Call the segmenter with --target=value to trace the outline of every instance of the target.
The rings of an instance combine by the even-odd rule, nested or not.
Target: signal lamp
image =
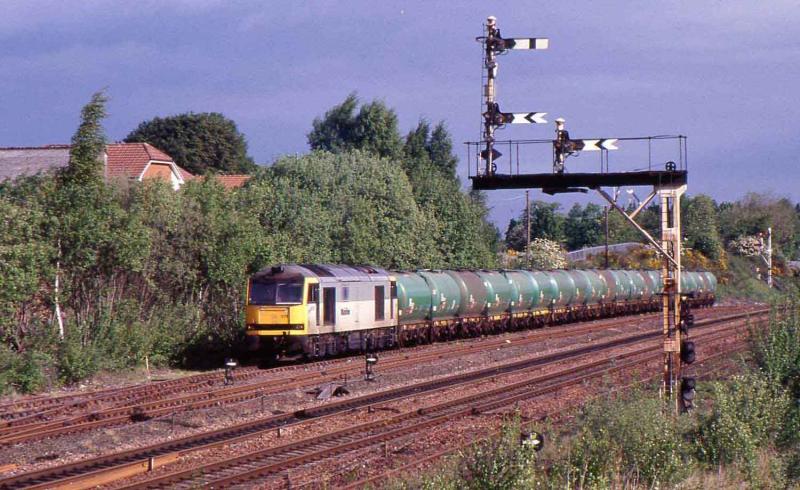
[[[682,408],[684,412],[688,411],[694,407],[693,402],[696,392],[695,390],[696,386],[696,379],[692,377],[686,377],[682,378],[680,387],[681,395],[680,399]]]
[[[695,346],[694,342],[690,341],[682,341],[681,344],[681,348],[680,355],[681,361],[687,364],[692,364],[696,359],[696,355]]]

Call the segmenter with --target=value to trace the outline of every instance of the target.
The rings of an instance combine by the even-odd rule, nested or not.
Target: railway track
[[[469,440],[466,444],[459,444],[454,447],[448,447],[420,457],[414,456],[411,462],[394,468],[390,468],[341,486],[341,490],[356,490],[366,488],[376,488],[377,485],[390,479],[410,472],[424,465],[440,460],[444,457],[466,449],[480,441],[499,436],[501,431],[495,431],[487,437],[481,437]],[[734,353],[746,350],[747,346],[745,342],[738,342],[724,350],[704,357],[698,364],[706,364],[724,356],[729,356]],[[618,393],[639,386],[660,377],[662,373],[655,373],[640,378],[626,385],[612,390]],[[722,371],[729,366],[723,364],[709,370],[704,370],[702,375],[692,374],[698,378],[707,378]],[[563,415],[548,416],[548,421],[557,427],[561,422]],[[593,395],[581,402],[584,403],[605,395]],[[305,488],[304,484],[295,482],[294,485],[298,488]],[[692,365],[691,372],[697,372],[697,365]],[[569,409],[576,408],[572,404]]]
[[[209,389],[208,383],[212,376],[222,376],[218,373],[199,374],[186,381],[199,389],[208,388],[194,393],[174,393],[186,385],[174,381],[134,387],[136,397],[127,392],[103,393],[98,400],[84,400],[82,405],[86,410],[77,415],[65,416],[79,405],[73,400],[71,405],[51,408],[41,413],[31,413],[26,417],[6,422],[6,427],[0,427],[0,445],[11,445],[49,437],[76,433],[170,415],[180,411],[195,410],[242,402],[287,390],[312,387],[325,382],[335,381],[342,377],[361,373],[361,366],[343,361],[336,363],[324,361],[310,368],[296,367],[279,367],[262,376],[282,373],[286,375],[248,383],[241,383],[242,379],[253,378],[259,375],[257,370],[248,370],[237,377],[240,384]],[[507,338],[484,339],[480,342],[468,342],[463,345],[444,345],[416,353],[399,353],[383,359],[381,365],[383,369],[395,369],[417,365],[433,360],[450,359],[489,349],[533,344],[548,340],[593,333],[614,328],[631,321],[630,317],[555,329],[529,330],[525,336],[514,338],[510,345]],[[120,406],[94,410],[90,408],[108,397],[125,401]]]
[[[599,344],[513,362],[489,368],[332,403],[288,414],[282,414],[227,428],[146,447],[17,476],[0,481],[0,488],[14,488],[19,487],[46,488],[69,483],[73,485],[88,481],[94,485],[119,478],[127,472],[137,473],[144,466],[145,470],[180,457],[192,451],[217,447],[251,438],[284,427],[390,401],[451,388],[502,374],[521,372],[555,362],[576,359],[599,351],[612,349],[659,337],[659,332],[634,335]],[[727,316],[720,318],[698,322],[696,328],[709,328],[713,326],[747,318],[753,314],[762,315],[766,311],[759,311]]]
[[[553,373],[534,377],[488,391],[461,397],[421,409],[400,414],[389,419],[361,424],[328,434],[309,438],[290,444],[258,451],[193,468],[175,472],[125,487],[126,489],[179,488],[189,489],[204,486],[223,488],[282,473],[290,468],[334,457],[350,451],[364,448],[414,434],[435,426],[450,422],[458,418],[488,413],[526,399],[534,398],[585,382],[639,366],[644,362],[660,358],[660,346],[651,346],[618,356],[613,359],[604,359],[577,366],[571,366]],[[727,329],[721,333],[697,336],[698,340],[711,341],[728,333]]]
[[[41,396],[0,404],[0,444],[13,442],[4,440],[4,436],[13,432],[19,434],[33,428],[35,423],[44,426],[49,422],[67,422],[60,425],[72,425],[80,421],[80,417],[67,418],[62,414],[81,410],[88,419],[95,420],[108,418],[107,410],[126,408],[139,412],[143,410],[142,404],[159,402],[197,391],[210,392],[209,388],[225,393],[226,387],[219,387],[224,381],[224,371],[218,370],[171,380],[158,381],[145,384],[51,397]],[[280,375],[272,381],[294,381],[301,377],[323,376],[327,373],[343,373],[358,371],[351,366],[342,366],[349,361],[345,358],[274,367],[266,370],[255,367],[245,367],[237,369],[235,377],[238,384],[262,377]],[[455,347],[451,344],[443,344],[429,353],[418,354],[427,358],[440,353],[467,353],[477,349],[469,345],[471,339],[464,339],[468,345]],[[584,326],[575,327],[549,328],[531,331],[535,337],[554,335],[550,332],[586,332],[598,329],[598,326]],[[397,351],[388,351],[382,364],[397,361],[392,358],[416,355],[417,346]],[[735,307],[716,307],[714,314],[736,309]],[[609,319],[616,324],[624,322],[632,317]],[[506,340],[496,339],[491,343],[501,346]],[[601,324],[610,320],[604,319],[594,324]],[[646,316],[656,318],[655,313]],[[301,376],[292,376],[297,371]],[[192,400],[189,396],[183,400]]]

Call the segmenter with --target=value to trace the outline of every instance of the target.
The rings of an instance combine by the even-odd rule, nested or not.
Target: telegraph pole
[[[766,248],[761,256],[765,263],[767,267],[767,283],[769,288],[773,288],[772,257],[772,228],[768,226],[767,235],[767,243]],[[763,240],[762,243],[762,250],[763,248]]]
[[[767,256],[768,276],[768,287],[771,288],[773,287],[772,264],[772,228],[768,226]]]
[[[609,265],[609,207],[607,204],[604,208],[605,216],[605,268],[608,269]]]
[[[526,249],[526,265],[529,270],[531,266],[531,244],[530,246],[531,238],[531,215],[530,211],[529,190],[525,190],[526,204],[526,215],[527,227],[526,240],[527,244]]]

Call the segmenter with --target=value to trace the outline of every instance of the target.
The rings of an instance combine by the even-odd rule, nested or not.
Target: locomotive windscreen
[[[283,305],[302,304],[303,285],[302,283],[275,281],[251,281],[249,304],[254,305]]]

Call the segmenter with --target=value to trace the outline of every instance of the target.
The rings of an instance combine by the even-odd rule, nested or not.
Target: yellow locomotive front
[[[256,274],[248,281],[246,303],[246,333],[249,347],[255,350],[262,346],[278,349],[281,345],[286,346],[291,343],[290,337],[307,335],[309,327],[308,318],[308,301],[309,291],[314,292],[314,285],[319,281],[315,278],[306,276],[292,267],[276,266]]]

